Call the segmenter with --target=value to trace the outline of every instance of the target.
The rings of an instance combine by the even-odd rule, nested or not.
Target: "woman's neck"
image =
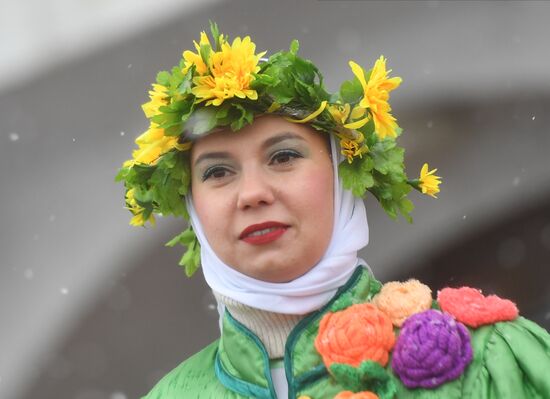
[[[235,319],[241,323],[257,335],[264,345],[266,349],[270,359],[283,358],[286,341],[291,331],[296,325],[305,315],[296,315],[277,313],[258,309],[241,303],[214,291],[214,294],[218,302],[224,305]]]

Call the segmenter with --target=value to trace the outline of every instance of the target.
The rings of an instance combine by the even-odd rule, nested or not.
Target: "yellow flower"
[[[370,118],[370,114],[366,116],[368,117],[358,120],[365,115],[366,111],[364,108],[357,106],[352,109],[351,108],[350,104],[346,103],[347,104],[333,104],[328,106],[327,108],[332,117],[340,124],[346,129],[351,129],[353,130],[358,129],[367,123]],[[349,117],[352,122],[347,122]]]
[[[343,125],[345,124],[347,120],[350,113],[350,104],[346,103],[347,104],[337,104],[329,105],[327,108],[332,117],[339,123]]]
[[[147,220],[144,219],[143,214],[144,209],[137,203],[134,196],[135,189],[131,188],[133,189],[128,190],[126,194],[126,201],[127,207],[134,215],[130,221],[130,225],[137,226],[143,226],[148,220],[154,227],[155,223],[155,219],[152,212]]]
[[[362,159],[362,154],[368,152],[368,148],[365,144],[361,144],[362,140],[358,141],[342,137],[341,136],[340,144],[341,150],[342,155],[346,156],[348,163],[352,163],[354,157],[358,156]]]
[[[259,71],[258,61],[265,53],[254,54],[255,48],[255,44],[251,41],[249,35],[243,39],[237,37],[230,46],[227,42],[221,43],[221,51],[210,53],[209,64],[210,74],[203,76],[198,76],[193,79],[194,86],[191,92],[201,101],[207,101],[206,105],[220,106],[224,100],[235,97],[256,100],[258,96],[255,90],[250,89],[250,85],[254,78],[253,74]]]
[[[147,118],[150,118],[155,115],[159,114],[159,109],[161,106],[168,105],[169,99],[167,92],[167,88],[165,86],[158,84],[153,84],[153,90],[149,91],[150,101],[142,105],[142,108]]]
[[[440,177],[433,174],[438,170],[435,169],[428,171],[429,168],[427,163],[425,163],[422,168],[420,174],[420,181],[419,186],[421,189],[423,194],[429,195],[437,199],[436,194],[440,192],[439,185],[441,184]]]
[[[205,75],[208,71],[208,66],[204,62],[200,54],[200,47],[203,45],[207,45],[211,47],[208,37],[204,31],[201,33],[200,44],[194,41],[194,45],[197,53],[187,50],[183,52],[183,57],[185,61],[184,65],[185,65],[182,71],[183,74],[186,74],[189,69],[192,65],[195,65],[196,71],[199,75]],[[220,41],[224,39],[220,34]]]
[[[386,60],[382,55],[375,63],[367,83],[363,70],[359,65],[352,61],[349,64],[354,74],[358,79],[362,86],[363,90],[363,97],[359,105],[361,108],[369,108],[374,120],[376,133],[382,140],[387,136],[392,137],[396,137],[396,130],[398,127],[396,120],[390,113],[391,108],[388,102],[389,98],[389,92],[401,85],[402,79],[398,77],[388,78],[388,74],[392,70],[386,71]]]
[[[160,156],[175,148],[181,151],[188,150],[191,146],[190,142],[182,144],[178,143],[178,137],[174,136],[164,136],[164,129],[158,127],[155,123],[151,123],[149,129],[137,138],[134,142],[138,145],[138,149],[134,150],[132,154],[133,159],[125,162],[122,166],[126,167],[130,167],[137,163],[152,165],[156,164]]]

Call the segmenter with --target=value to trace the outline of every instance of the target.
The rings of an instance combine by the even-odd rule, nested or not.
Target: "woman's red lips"
[[[266,222],[249,226],[243,230],[238,238],[248,243],[257,245],[266,243],[271,242],[277,239],[286,231],[289,226],[278,222],[268,221],[270,222]]]

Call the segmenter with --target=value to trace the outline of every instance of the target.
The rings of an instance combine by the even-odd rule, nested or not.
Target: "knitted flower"
[[[405,321],[393,353],[392,368],[407,388],[434,388],[448,381],[458,378],[472,359],[472,350],[470,337],[467,328],[454,320],[451,316],[436,310],[429,310],[416,314]]]
[[[353,305],[344,310],[326,313],[320,323],[319,333],[315,341],[315,347],[322,357],[327,369],[334,363],[341,363],[357,367],[364,361],[368,360],[373,361],[385,366],[388,361],[388,353],[393,347],[395,340],[391,320],[373,305],[368,303]]]
[[[445,288],[438,293],[438,300],[442,310],[449,313],[461,322],[471,327],[475,328],[481,325],[495,323],[501,321],[506,321],[513,320],[518,317],[518,310],[516,306],[512,301],[501,298],[495,295],[485,296],[478,290],[468,287],[456,288]]]
[[[374,393],[369,391],[365,391],[354,393],[351,391],[343,391],[339,393],[332,399],[379,399],[379,397]]]
[[[401,327],[406,318],[414,314],[430,309],[432,302],[431,291],[429,287],[416,280],[411,279],[406,282],[389,282],[384,285],[381,290],[373,299],[373,303],[390,318],[393,324],[398,327]]]

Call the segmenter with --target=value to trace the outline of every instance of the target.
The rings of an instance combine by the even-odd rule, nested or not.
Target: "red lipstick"
[[[250,244],[257,245],[265,244],[276,240],[285,233],[289,226],[281,223],[272,221],[268,221],[263,223],[251,225],[244,229],[238,238]]]

